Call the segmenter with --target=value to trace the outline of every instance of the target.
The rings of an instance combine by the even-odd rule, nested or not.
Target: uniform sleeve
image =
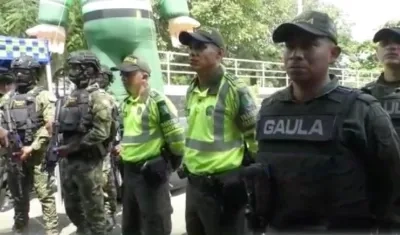
[[[183,156],[184,142],[184,131],[179,123],[178,114],[177,110],[173,103],[166,97],[164,97],[165,104],[162,104],[159,111],[159,118],[161,130],[163,134],[165,142],[166,142],[170,150],[174,155],[179,156]]]
[[[384,189],[380,193],[380,198],[379,202],[383,204],[376,207],[381,211],[376,212],[381,215],[387,215],[390,211],[394,201],[398,198],[400,190],[400,141],[389,116],[379,104],[377,103],[371,105],[366,116],[366,130],[368,149],[371,154],[371,167],[373,167],[373,171],[379,179],[379,185]]]
[[[36,98],[37,105],[37,109],[39,109],[42,114],[44,121],[43,125],[40,127],[36,133],[35,138],[31,145],[32,149],[35,150],[43,149],[45,146],[50,136],[46,128],[46,124],[53,121],[54,117],[55,107],[56,98],[55,97],[51,92],[47,91],[43,91],[39,93],[39,94]]]
[[[258,109],[257,107],[255,98],[251,92],[247,85],[240,81],[236,89],[235,101],[233,104],[236,112],[234,112],[235,118],[238,128],[242,131],[244,139],[247,145],[248,149],[254,156],[258,149],[257,142],[255,138],[256,134],[256,125],[257,113]]]
[[[97,94],[93,94],[91,101],[91,105],[92,123],[92,127],[85,136],[84,135],[81,141],[81,147],[85,148],[94,146],[104,141],[109,138],[112,122],[113,124],[113,118],[112,114],[113,110],[113,101],[108,97],[106,93],[97,92]]]

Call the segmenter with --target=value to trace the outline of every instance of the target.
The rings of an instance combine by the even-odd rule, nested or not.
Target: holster
[[[165,160],[169,164],[172,171],[173,172],[177,170],[181,165],[183,157],[181,156],[174,155],[169,149],[168,147],[163,147],[161,151],[161,155]]]
[[[140,170],[144,177],[146,181],[149,185],[156,186],[164,183],[167,182],[169,174],[169,170],[168,163],[165,161],[163,157],[160,156],[147,161],[143,164],[143,165]]]
[[[257,232],[264,231],[273,217],[275,212],[276,200],[276,185],[271,170],[269,166],[261,165],[263,169],[249,177],[245,177],[246,186],[249,202],[247,206],[246,215],[246,219],[248,220],[249,228],[253,231]]]
[[[227,172],[217,176],[218,180],[221,185],[221,193],[223,209],[224,213],[234,213],[242,209],[246,205],[247,201],[247,196],[245,184],[241,178],[240,172],[240,168]]]
[[[214,198],[218,201],[221,206],[221,214],[231,214],[236,212],[243,208],[246,205],[247,199],[246,191],[244,183],[240,177],[240,173],[239,169],[235,169],[221,174],[215,175],[194,175],[189,173],[188,176],[189,183],[197,187],[202,189],[203,191],[210,192]],[[226,222],[228,223],[230,221],[224,221],[224,218],[221,218],[222,223]]]

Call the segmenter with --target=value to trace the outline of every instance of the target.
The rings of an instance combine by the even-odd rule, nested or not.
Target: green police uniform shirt
[[[167,144],[172,153],[178,156],[182,156],[184,144],[184,133],[183,129],[179,124],[177,117],[177,111],[174,105],[167,97],[163,96],[153,89],[145,99],[141,97],[134,98],[130,96],[125,99],[122,105],[121,109],[123,117],[123,122],[124,130],[121,142],[121,150],[120,154],[124,162],[138,163],[159,156],[161,152],[162,147]]]
[[[212,174],[234,169],[240,166],[242,162],[245,148],[244,143],[246,143],[249,151],[254,154],[257,150],[257,144],[255,140],[255,129],[257,109],[254,97],[247,86],[242,80],[235,77],[228,73],[222,67],[212,80],[216,82],[206,90],[201,90],[198,86],[197,79],[194,79],[188,90],[185,108],[187,118],[188,126],[186,133],[186,138],[184,156],[184,163],[188,170],[193,174]]]

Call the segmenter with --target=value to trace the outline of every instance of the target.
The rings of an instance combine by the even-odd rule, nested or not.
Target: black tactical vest
[[[400,88],[391,87],[376,83],[371,83],[367,85],[361,90],[373,96],[380,101],[380,102],[382,106],[387,112],[390,116],[392,120],[393,126],[394,126],[397,133],[398,134],[400,134]]]
[[[38,94],[44,90],[42,87],[37,87],[31,92],[25,94],[13,93],[11,96],[9,105],[10,109],[10,114],[12,121],[13,128],[16,130],[20,138],[24,145],[28,145],[32,143],[34,139],[34,135],[40,127],[44,125],[44,120],[42,114],[39,110],[36,110],[36,98]],[[4,125],[6,127],[8,126]]]
[[[65,98],[63,107],[62,107],[59,118],[60,126],[60,133],[63,133],[64,138],[79,135],[86,133],[90,126],[92,119],[91,115],[89,111],[89,97],[90,93],[84,89],[74,90],[70,95]]]
[[[366,174],[360,161],[350,150],[343,146],[341,129],[342,125],[360,92],[340,86],[328,94],[304,104],[275,100],[264,103],[260,111],[260,116],[257,125],[257,138],[259,142],[259,150],[256,161],[268,164],[271,169],[273,179],[276,183],[276,209],[271,224],[277,227],[293,226],[293,223],[301,221],[316,225],[320,219],[327,221],[334,221],[336,217],[348,216],[350,218],[357,218],[369,214],[366,184]]]

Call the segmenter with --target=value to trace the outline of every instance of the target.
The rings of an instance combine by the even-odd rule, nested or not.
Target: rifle
[[[20,155],[16,155],[16,153],[20,152],[23,146],[22,142],[16,130],[14,130],[10,111],[10,104],[6,104],[4,105],[5,117],[5,121],[7,125],[8,132],[9,138],[9,145],[7,148],[7,157],[9,164],[10,169],[14,172],[17,178],[17,185],[18,189],[19,197],[22,197],[23,193],[22,179],[24,176],[22,162],[20,158]]]
[[[52,130],[50,142],[47,148],[43,164],[42,165],[42,171],[46,171],[49,173],[49,177],[54,174],[54,171],[58,161],[60,157],[56,151],[53,150],[60,146],[59,132],[60,126],[59,117],[62,105],[62,99],[57,99],[56,104],[55,115],[55,119],[52,125]]]

